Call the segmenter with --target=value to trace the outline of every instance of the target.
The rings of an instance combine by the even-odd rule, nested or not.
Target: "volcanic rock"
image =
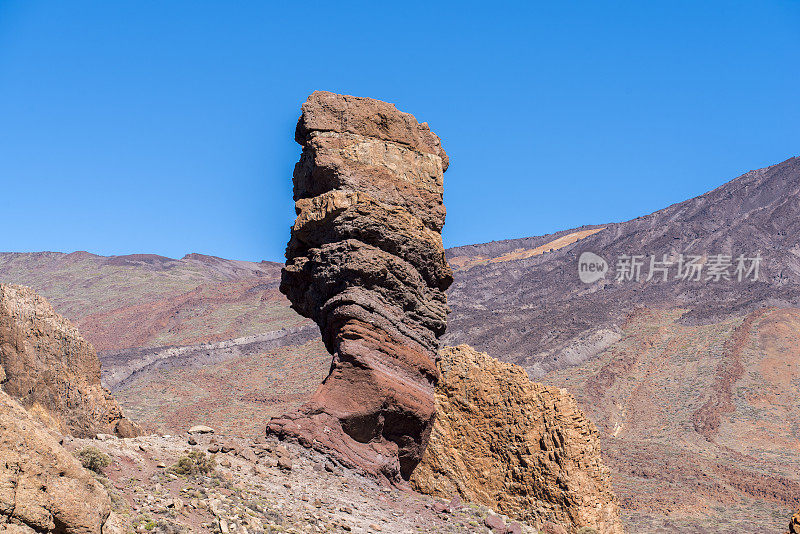
[[[318,323],[327,349],[334,356],[330,373],[311,400],[297,412],[270,421],[268,432],[292,439],[336,457],[342,464],[393,480],[408,478],[424,452],[434,413],[433,391],[438,375],[434,361],[446,323],[447,306],[444,292],[453,280],[444,252],[440,233],[444,224],[443,175],[449,163],[438,138],[424,123],[382,101],[314,91],[303,106],[295,137],[304,149],[293,174],[297,217],[288,246],[280,289],[287,295],[294,309]]]
[[[501,517],[493,514],[489,514],[484,521],[484,523],[487,527],[493,531],[498,532],[505,532],[506,527],[505,523]]]
[[[612,491],[609,471],[601,460],[597,428],[580,411],[573,397],[564,390],[531,382],[523,368],[499,361],[466,345],[443,348],[438,363],[441,375],[436,391],[436,418],[427,450],[412,476],[411,483],[418,491],[442,497],[459,494],[466,500],[483,504],[512,517],[541,526],[548,521],[571,526],[571,533],[582,527],[592,527],[600,534],[616,534],[622,532],[617,499]]]
[[[55,437],[8,395],[0,390],[0,531],[24,533],[43,533],[100,534],[103,524],[109,516],[111,508],[110,498],[104,487],[92,477],[69,452],[59,445]]]
[[[16,285],[0,284],[0,388],[18,401],[35,416],[48,426],[61,433],[82,437],[93,437],[99,433],[112,433],[122,437],[134,436],[140,432],[137,426],[125,418],[118,403],[100,384],[100,364],[94,349],[70,322],[56,313],[48,302],[29,288]]]

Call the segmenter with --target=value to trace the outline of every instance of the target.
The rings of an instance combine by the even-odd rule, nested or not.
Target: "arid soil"
[[[127,414],[142,424],[147,431],[163,433],[176,433],[200,421],[223,432],[250,438],[263,435],[267,420],[296,409],[313,393],[329,371],[330,356],[318,338],[306,343],[235,356],[215,363],[179,365],[145,374],[111,390]]]
[[[629,527],[636,532],[680,528],[680,532],[779,532],[800,502],[800,490],[797,422],[800,367],[800,309],[767,308],[717,323],[687,326],[679,321],[685,310],[637,310],[622,327],[622,339],[600,354],[591,364],[548,374],[547,379],[572,391],[602,434],[604,455],[613,471],[614,485]]]

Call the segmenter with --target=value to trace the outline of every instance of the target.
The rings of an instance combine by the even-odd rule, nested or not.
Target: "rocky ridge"
[[[56,313],[48,302],[28,287],[0,283],[0,389],[16,399],[29,411],[48,426],[61,433],[84,437],[89,437],[102,433],[132,436],[139,433],[138,427],[125,418],[119,405],[100,382],[100,364],[94,349],[70,322]]]
[[[285,297],[279,291],[282,263],[227,260],[194,254],[179,259],[162,258],[155,255],[99,256],[85,252],[62,253],[48,252],[26,253],[0,253],[0,281],[28,286],[47,299],[59,313],[71,321],[100,354],[132,348],[194,345],[227,340],[310,323],[291,310]]]
[[[458,494],[467,501],[480,503],[541,528],[549,521],[568,526],[571,534],[582,528],[592,528],[601,534],[618,534],[623,532],[617,500],[611,488],[610,472],[601,460],[598,430],[583,414],[572,396],[564,390],[532,382],[521,367],[499,361],[466,345],[442,348],[438,364],[441,375],[436,391],[436,418],[428,447],[411,479],[414,488],[424,493],[445,497]]]
[[[327,350],[334,355],[330,374],[302,410],[271,421],[267,431],[317,448],[356,468],[394,480],[407,479],[423,453],[434,414],[433,390],[438,374],[434,361],[446,323],[447,306],[444,292],[452,281],[452,273],[445,259],[440,232],[444,224],[443,175],[449,163],[438,138],[423,122],[383,101],[315,91],[304,104],[295,137],[304,149],[293,175],[297,217],[291,233],[280,289],[299,313],[318,323]]]

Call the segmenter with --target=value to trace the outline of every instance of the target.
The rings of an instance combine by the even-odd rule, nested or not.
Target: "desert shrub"
[[[209,474],[215,471],[216,465],[215,455],[207,455],[202,451],[195,450],[190,452],[187,456],[180,457],[178,462],[169,469],[178,475],[188,475]]]
[[[577,534],[598,534],[597,530],[591,527],[585,526],[579,529]]]
[[[76,452],[75,455],[79,460],[84,468],[88,469],[94,472],[102,475],[104,468],[108,467],[111,462],[111,458],[107,455],[103,453],[98,449],[92,446],[88,446]]]

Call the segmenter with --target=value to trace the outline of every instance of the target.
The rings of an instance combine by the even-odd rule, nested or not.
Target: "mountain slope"
[[[478,348],[525,366],[534,376],[573,365],[593,356],[618,338],[617,327],[635,305],[681,306],[690,308],[683,322],[706,322],[754,309],[760,305],[797,306],[800,298],[800,158],[792,158],[780,164],[749,172],[706,194],[643,217],[621,223],[610,224],[566,246],[525,258],[525,250],[544,248],[562,236],[596,227],[586,227],[547,236],[448,250],[450,262],[467,266],[456,269],[456,281],[447,296],[451,308],[446,343],[470,342]],[[763,257],[758,280],[724,282],[644,279],[651,254],[659,261],[666,254],[677,263],[679,254],[703,256],[705,264],[714,255]],[[578,258],[587,250],[607,260],[610,270],[605,279],[586,285],[578,277]],[[614,281],[614,267],[620,255],[644,255],[641,281]],[[469,258],[479,255],[497,259],[514,251],[519,258],[500,262],[485,261],[469,267]]]

